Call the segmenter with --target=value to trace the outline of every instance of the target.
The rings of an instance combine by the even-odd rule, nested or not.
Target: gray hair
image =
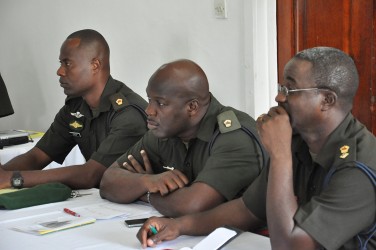
[[[317,87],[330,89],[336,93],[340,102],[351,106],[359,84],[359,76],[354,62],[351,57],[339,49],[327,47],[316,47],[301,51],[294,56],[295,58],[311,62],[312,64],[312,75]]]

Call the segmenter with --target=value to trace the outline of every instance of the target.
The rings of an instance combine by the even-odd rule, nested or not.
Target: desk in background
[[[15,157],[28,151],[36,145],[36,144],[40,139],[41,138],[36,138],[32,140],[34,141],[23,144],[4,147],[3,149],[0,149],[0,164],[4,164]],[[45,169],[71,165],[82,164],[86,162],[80,150],[77,145],[71,150],[71,151],[68,155],[65,160],[61,165],[55,162],[51,162]]]
[[[124,217],[117,217],[110,219],[102,220],[98,220],[93,224],[83,226],[41,236],[38,236],[11,230],[10,227],[23,224],[27,221],[37,221],[49,214],[57,213],[67,207],[75,211],[85,208],[96,207],[105,205],[107,206],[111,205],[118,210],[120,206],[127,210],[133,204],[116,204],[100,198],[98,189],[81,190],[80,193],[90,193],[92,194],[69,199],[63,202],[53,203],[10,211],[0,210],[0,249],[32,249],[45,250],[88,249],[92,250],[105,249],[118,250],[116,249],[136,250],[140,250],[141,246],[136,237],[138,228],[127,228],[124,224]],[[223,250],[270,250],[271,248],[269,239],[263,236],[245,232],[236,238],[223,248]],[[148,249],[172,249],[177,250],[183,247],[192,247],[205,237],[181,236],[174,240],[161,243],[158,247]],[[149,210],[148,214],[152,215],[158,212],[148,205]],[[143,214],[142,217],[150,217]]]

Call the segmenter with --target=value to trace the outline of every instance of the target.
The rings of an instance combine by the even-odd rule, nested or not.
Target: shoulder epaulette
[[[211,154],[211,150],[213,146],[215,141],[219,134],[222,134],[239,129],[240,129],[246,133],[249,137],[253,139],[258,146],[261,151],[262,159],[262,166],[260,169],[266,165],[269,157],[262,145],[257,135],[257,131],[253,131],[250,129],[246,127],[241,125],[235,113],[231,110],[227,110],[227,111],[220,113],[217,117],[218,126],[215,131],[209,143],[209,155]]]
[[[357,146],[356,142],[354,138],[352,138],[347,140],[343,140],[340,142],[342,143],[337,145],[338,148],[335,156],[337,160],[338,158],[338,163],[341,164],[345,162],[353,162],[357,160],[357,153],[356,155],[357,150]]]
[[[241,125],[238,119],[235,114],[232,110],[228,110],[219,114],[217,117],[218,126],[220,133],[225,133],[236,130],[241,128]]]
[[[118,92],[110,96],[109,98],[114,110],[116,111],[128,105],[129,105],[129,103],[125,97],[122,93]]]

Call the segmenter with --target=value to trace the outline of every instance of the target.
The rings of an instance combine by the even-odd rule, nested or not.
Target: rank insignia
[[[226,128],[228,128],[232,126],[232,121],[228,119],[224,121],[223,124],[224,124]]]
[[[78,110],[76,113],[70,113],[71,115],[77,118],[80,118],[84,116],[85,115],[81,114]]]
[[[122,105],[123,104],[123,100],[120,98],[119,98],[115,101],[118,106]]]
[[[69,126],[72,127],[72,128],[77,130],[78,129],[83,128],[83,124],[77,121],[74,121],[70,123]]]
[[[345,145],[340,148],[341,155],[339,157],[342,159],[346,158],[349,154],[348,152],[350,147],[347,145]]]

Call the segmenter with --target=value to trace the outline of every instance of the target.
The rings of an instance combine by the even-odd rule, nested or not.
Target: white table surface
[[[100,198],[98,189],[91,189],[89,190],[82,190],[81,193],[92,193],[89,195],[75,198],[71,198],[65,201],[15,210],[0,210],[0,249],[19,249],[58,250],[75,249],[79,250],[90,249],[126,249],[133,250],[142,248],[136,237],[138,228],[127,228],[124,224],[125,216],[116,217],[111,219],[102,220],[98,220],[93,224],[83,226],[41,236],[38,236],[15,231],[10,229],[12,227],[39,220],[45,216],[60,212],[65,206],[75,211],[105,204],[109,206],[124,208],[124,211],[129,211],[130,205],[122,205],[109,202]],[[223,248],[225,250],[236,250],[241,249],[254,250],[271,249],[269,239],[265,237],[246,232],[236,238]],[[156,248],[149,249],[179,249],[183,247],[192,247],[205,237],[181,236],[173,241],[164,242]],[[147,212],[150,216],[158,213],[151,207],[145,207]],[[137,215],[144,218],[145,215]]]
[[[32,142],[30,142],[22,144],[17,145],[7,146],[2,149],[0,149],[0,164],[4,164],[15,157],[28,151],[36,145],[36,144],[40,139],[41,138],[37,138]],[[55,162],[51,162],[46,168],[46,169],[51,168],[74,165],[78,164],[82,164],[86,162],[78,146],[75,146],[67,156],[65,160],[62,164],[59,164]]]

